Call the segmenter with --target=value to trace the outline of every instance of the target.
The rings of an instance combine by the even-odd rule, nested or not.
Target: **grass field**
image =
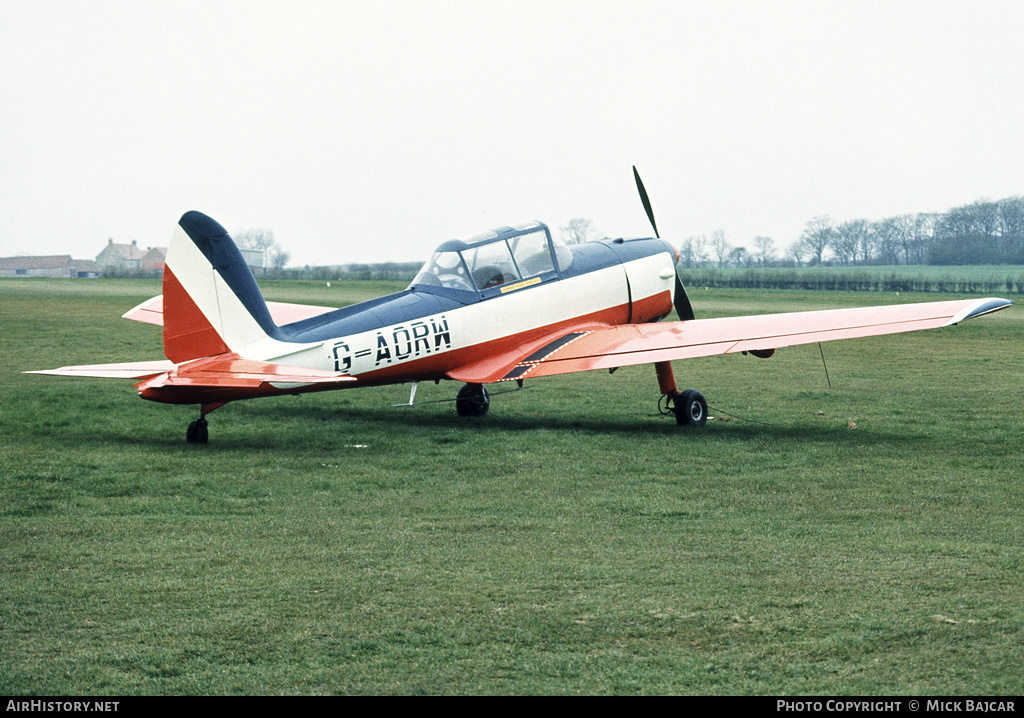
[[[118,318],[160,288],[148,280],[0,280],[0,461],[0,694],[731,694],[1020,695],[1024,688],[1024,479],[1021,471],[1024,315],[1019,306],[945,330],[822,345],[832,386],[828,387],[818,346],[787,348],[768,360],[735,356],[676,363],[680,384],[704,391],[715,418],[704,429],[687,431],[656,411],[657,384],[650,366],[538,380],[526,391],[498,396],[484,420],[459,419],[450,403],[391,409],[409,395],[403,386],[229,404],[210,416],[210,445],[188,446],[183,433],[197,410],[139,401],[128,382],[22,375],[21,370],[120,360],[161,358],[159,329]],[[863,304],[864,294],[699,289],[690,295],[698,317]],[[389,290],[394,285],[269,283],[267,298],[333,305]],[[421,386],[418,400],[451,398],[458,385]],[[874,303],[945,298],[901,296],[871,294]]]

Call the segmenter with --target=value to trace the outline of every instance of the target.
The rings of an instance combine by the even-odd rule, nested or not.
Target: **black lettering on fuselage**
[[[379,366],[382,362],[391,363],[392,359],[391,351],[382,333],[378,331],[377,334],[377,353],[375,365]]]

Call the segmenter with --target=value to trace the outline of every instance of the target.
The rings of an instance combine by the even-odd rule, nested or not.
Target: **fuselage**
[[[266,336],[238,352],[246,359],[348,374],[355,379],[342,385],[349,387],[459,378],[462,369],[512,354],[523,355],[573,327],[655,322],[672,310],[676,255],[670,244],[657,238],[604,240],[568,247],[552,241],[547,227],[537,222],[488,232],[482,239],[449,242],[441,246],[407,290],[282,326],[274,325],[250,306]],[[261,396],[323,390],[328,387],[266,384],[254,390],[179,387],[175,392],[167,382],[155,382],[149,391],[144,384],[139,391],[144,398],[173,403],[209,403]],[[527,238],[534,243],[533,257],[524,256]],[[500,243],[506,260],[494,248]]]

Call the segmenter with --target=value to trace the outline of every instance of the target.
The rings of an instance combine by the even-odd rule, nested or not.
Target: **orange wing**
[[[989,298],[818,311],[615,326],[583,326],[562,330],[542,344],[513,355],[494,356],[448,373],[449,377],[462,381],[484,383],[575,372],[750,351],[762,351],[795,345],[896,333],[943,327],[1010,306],[1012,302],[1004,299]]]

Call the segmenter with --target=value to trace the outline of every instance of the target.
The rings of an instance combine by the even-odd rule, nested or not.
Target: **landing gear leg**
[[[205,417],[209,413],[222,406],[228,402],[220,402],[218,403],[202,404],[200,418],[190,423],[186,433],[186,440],[188,444],[202,444],[204,445],[208,443],[208,424]]]
[[[488,413],[489,407],[489,397],[485,387],[482,384],[466,383],[459,392],[456,399],[456,409],[459,416],[482,416]]]

